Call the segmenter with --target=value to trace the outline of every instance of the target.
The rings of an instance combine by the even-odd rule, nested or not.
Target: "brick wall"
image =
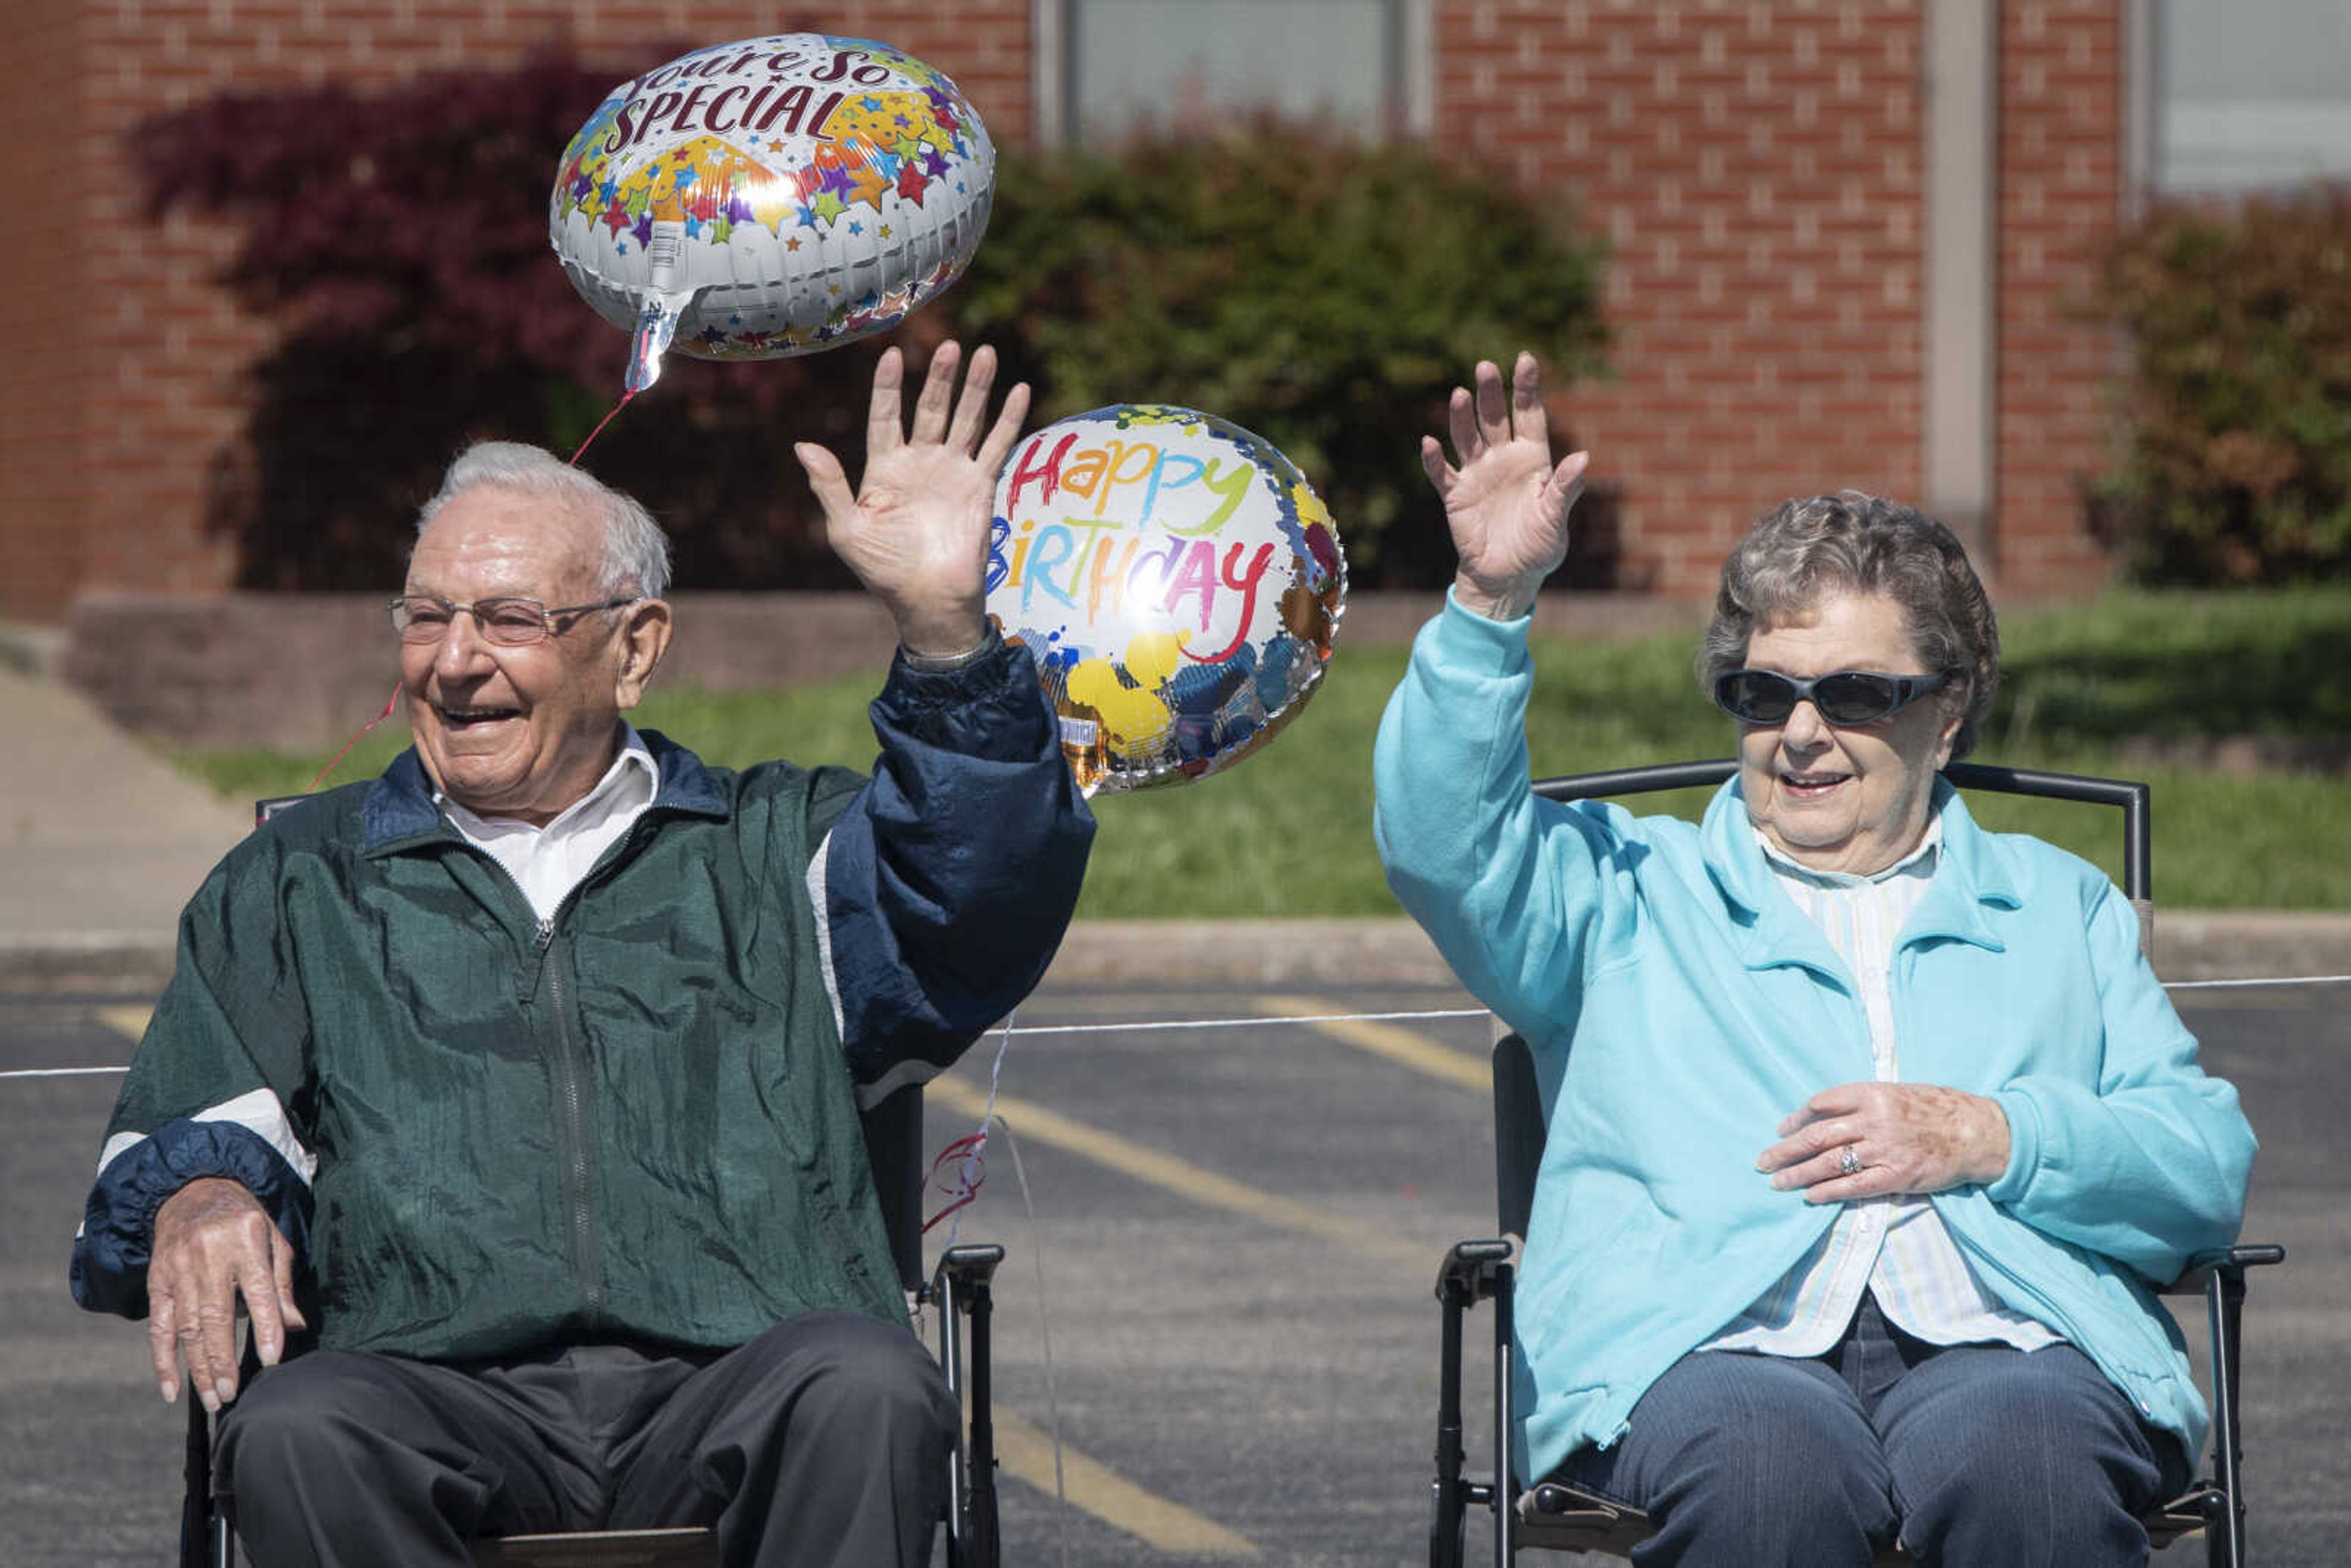
[[[0,113],[12,147],[55,151],[5,161],[11,212],[47,215],[25,230],[50,243],[28,256],[21,242],[4,297],[9,354],[0,378],[0,447],[10,477],[0,503],[0,615],[54,621],[77,587],[196,594],[227,587],[236,568],[229,540],[206,537],[203,518],[213,465],[239,430],[246,402],[240,373],[272,340],[268,326],[241,314],[211,281],[234,243],[233,230],[176,214],[158,226],[145,223],[122,139],[141,120],[224,90],[313,85],[330,78],[381,87],[446,68],[507,66],[546,43],[569,37],[586,59],[611,62],[615,81],[664,57],[653,49],[804,28],[888,38],[946,71],[986,109],[993,134],[1018,139],[1029,121],[1029,0],[960,0],[951,9],[913,0],[843,0],[835,4],[727,4],[690,0],[0,0],[0,45],[9,51],[13,79]]]
[[[1437,136],[1464,142],[1537,191],[1580,197],[1587,222],[1613,242],[1606,295],[1617,380],[1579,387],[1562,407],[1573,437],[1593,450],[1595,475],[1622,484],[1626,565],[1671,594],[1708,594],[1728,543],[1761,511],[1786,497],[1850,485],[1914,497],[1921,482],[1921,6],[1903,0],[1625,5],[1578,0],[1440,0],[1434,31],[1441,47],[1436,100]]]
[[[1434,0],[1435,135],[1546,195],[1575,200],[1615,247],[1605,293],[1617,375],[1562,400],[1566,424],[1620,494],[1628,572],[1673,595],[1707,594],[1723,549],[1755,514],[1785,497],[1848,484],[1914,497],[1922,486],[1923,0]],[[984,108],[998,139],[1019,140],[1031,122],[1030,0],[847,0],[814,5],[570,0],[0,0],[0,37],[16,69],[0,117],[17,147],[68,148],[63,159],[15,158],[0,175],[18,211],[57,211],[54,245],[22,247],[0,302],[10,350],[0,374],[0,614],[52,620],[75,587],[204,593],[232,580],[231,547],[202,528],[210,467],[240,426],[242,370],[270,339],[210,284],[234,236],[185,216],[145,224],[121,138],[139,120],[232,85],[247,89],[340,78],[380,86],[458,65],[497,67],[561,37],[621,77],[664,46],[804,27],[885,37],[947,69]],[[2113,337],[2070,316],[2121,195],[2122,0],[2001,0],[1997,532],[2005,588],[2041,594],[2102,581],[2107,562],[2082,528],[2079,486],[2105,456],[2100,384],[2119,352]]]
[[[2122,160],[2125,25],[2120,0],[2005,0],[2001,14],[1998,288],[1999,301],[1996,536],[2002,586],[2044,594],[2093,589],[2110,576],[2109,558],[2084,529],[2083,485],[2106,465],[2111,437],[2106,390],[2124,365],[2118,335],[2079,319],[2080,308],[2091,295],[2095,253],[2114,233],[2127,176]]]
[[[60,604],[80,578],[80,548],[74,525],[82,507],[80,387],[84,377],[78,312],[93,305],[76,286],[83,235],[58,205],[73,202],[78,187],[72,168],[83,147],[75,80],[81,26],[78,12],[39,0],[6,0],[0,6],[0,34],[10,43],[8,89],[0,94],[0,144],[20,152],[0,161],[0,208],[16,216],[16,239],[0,297],[0,614],[37,612]]]

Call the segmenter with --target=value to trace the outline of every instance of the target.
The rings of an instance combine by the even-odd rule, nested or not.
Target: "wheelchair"
[[[946,1514],[946,1568],[1000,1568],[1000,1547],[992,1418],[991,1344],[992,1280],[1005,1249],[993,1242],[947,1248],[928,1277],[924,1271],[922,1203],[928,1168],[924,1151],[922,1088],[902,1088],[862,1113],[862,1131],[894,1266],[912,1303],[937,1311],[938,1355],[948,1390],[969,1413],[952,1456]],[[717,1563],[716,1532],[706,1527],[514,1535],[482,1539],[472,1545],[475,1563],[518,1568],[701,1568]],[[188,1399],[179,1568],[234,1568],[240,1559],[232,1526],[215,1505],[210,1478],[215,1421],[193,1396]],[[257,801],[257,823],[303,796]],[[248,1344],[244,1371],[248,1379],[257,1367]]]
[[[1625,1556],[1652,1533],[1652,1521],[1639,1511],[1553,1480],[1528,1486],[1512,1470],[1514,1240],[1526,1234],[1546,1133],[1531,1049],[1517,1033],[1500,1032],[1492,1051],[1499,1238],[1458,1242],[1444,1258],[1435,1287],[1441,1312],[1438,1408],[1429,1540],[1430,1568],[1463,1568],[1468,1511],[1482,1507],[1494,1517],[1493,1563],[1507,1568],[1521,1548]],[[2280,1245],[2239,1245],[2192,1260],[2189,1269],[2159,1293],[2205,1297],[2211,1342],[2212,1475],[2142,1517],[2153,1551],[2201,1531],[2211,1568],[2241,1568],[2245,1560],[2243,1493],[2239,1419],[2240,1335],[2247,1269],[2283,1261]],[[2153,925],[2147,785],[1960,762],[1942,770],[1958,789],[2120,807],[2125,816],[2124,889],[2140,916],[2142,949],[2148,951]],[[1482,1301],[1492,1302],[1494,1472],[1488,1478],[1467,1476],[1462,1403],[1464,1324],[1468,1312]],[[1737,772],[1737,761],[1725,759],[1614,770],[1541,780],[1533,789],[1543,799],[1564,801],[1717,785]],[[1881,1565],[1911,1562],[1897,1544],[1877,1554]]]

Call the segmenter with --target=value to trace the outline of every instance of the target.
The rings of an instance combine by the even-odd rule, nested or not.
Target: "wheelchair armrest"
[[[1520,1495],[1520,1517],[1573,1521],[1605,1530],[1629,1519],[1645,1531],[1651,1526],[1643,1511],[1556,1482],[1545,1481]]]
[[[2188,1268],[2175,1279],[2157,1288],[2160,1295],[2199,1295],[2204,1294],[2213,1275],[2236,1276],[2240,1281],[2246,1268],[2281,1263],[2285,1257],[2284,1249],[2280,1244],[2240,1244],[2190,1257]]]
[[[963,1244],[950,1249],[942,1254],[935,1272],[932,1294],[937,1296],[939,1281],[951,1281],[967,1298],[971,1287],[989,1283],[996,1270],[1006,1255],[1004,1247],[992,1243]]]
[[[1508,1239],[1499,1239],[1461,1241],[1448,1250],[1441,1267],[1434,1291],[1439,1301],[1457,1301],[1466,1305],[1491,1298],[1496,1292],[1501,1267],[1509,1262],[1514,1248]]]

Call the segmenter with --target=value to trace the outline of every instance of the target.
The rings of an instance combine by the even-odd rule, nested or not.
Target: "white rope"
[[[1310,1024],[1337,1022],[1440,1019],[1489,1017],[1488,1009],[1294,1016],[1283,1015],[1189,1020],[1158,1020],[1125,1023],[1102,1023],[1023,1028],[1017,1032],[1026,1039],[1051,1035],[1142,1032],[1195,1030],[1205,1030],[1281,1024]]]
[[[1006,1045],[1012,1037],[1035,1038],[1058,1035],[1162,1032],[1368,1021],[1430,1021],[1489,1017],[1487,1009],[1467,1009],[1296,1016],[1273,1015],[1201,1019],[1013,1027],[1008,1019],[1002,1030],[990,1082],[988,1108],[979,1124],[983,1132],[993,1118],[996,1087]],[[2165,983],[2167,990],[2302,987],[2351,983],[2351,974],[2319,976],[2233,978]],[[129,1071],[127,1066],[0,1070],[0,1081],[26,1079],[120,1074]]]
[[[128,1066],[102,1066],[100,1067],[27,1069],[0,1071],[0,1079],[57,1078],[107,1075],[118,1075],[128,1071]]]
[[[2273,978],[2231,978],[2166,983],[2166,990],[2283,986],[2314,986],[2351,982],[2351,975],[2335,975]]]

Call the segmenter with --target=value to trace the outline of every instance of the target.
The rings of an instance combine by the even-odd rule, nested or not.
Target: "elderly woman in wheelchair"
[[[1998,678],[1998,635],[1987,597],[1952,534],[1913,509],[1853,492],[1790,502],[1761,518],[1729,557],[1699,663],[1706,689],[1737,723],[1739,768],[1697,825],[1534,796],[1523,732],[1535,590],[1563,558],[1584,455],[1552,463],[1535,362],[1520,355],[1509,385],[1485,362],[1450,403],[1451,462],[1433,437],[1422,448],[1460,556],[1457,579],[1385,714],[1376,753],[1379,845],[1392,886],[1470,989],[1531,1045],[1548,1124],[1517,1297],[1516,1474],[1559,1479],[1646,1512],[1656,1531],[1633,1554],[1640,1563],[1864,1563],[1896,1541],[1915,1558],[1956,1565],[2144,1562],[2149,1546],[2138,1515],[2185,1483],[2207,1419],[2177,1332],[2148,1288],[2236,1235],[2255,1144],[2229,1084],[2210,1077],[2144,957],[2131,905],[2095,869],[2037,840],[1981,830],[1938,771],[1974,742]]]

